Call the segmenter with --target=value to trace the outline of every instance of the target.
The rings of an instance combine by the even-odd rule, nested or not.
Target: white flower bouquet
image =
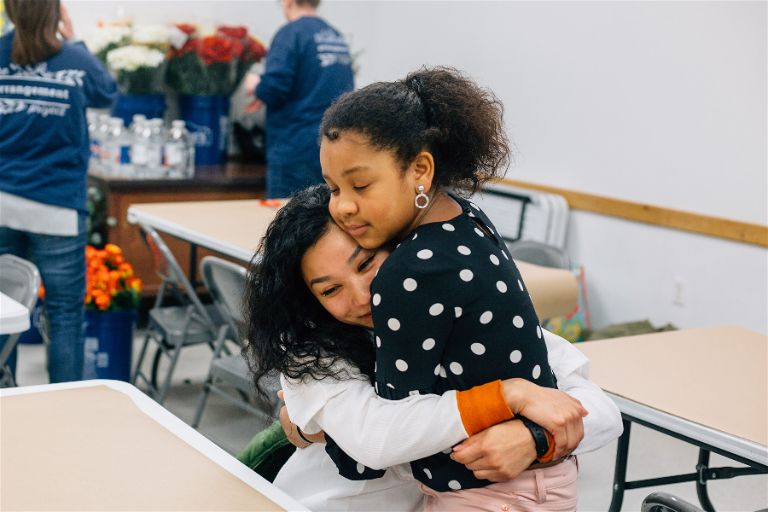
[[[104,61],[108,68],[116,77],[121,93],[134,95],[163,94],[166,54],[175,28],[164,25],[150,25],[134,24],[128,19],[109,24],[101,23],[85,42],[95,55]]]
[[[102,61],[106,63],[106,54],[113,49],[130,44],[131,27],[123,23],[111,24],[100,23],[95,30],[88,34],[84,41],[89,50]]]
[[[163,81],[165,53],[155,48],[133,44],[111,50],[106,54],[107,66],[116,76],[121,92],[128,94],[158,94],[163,92]]]

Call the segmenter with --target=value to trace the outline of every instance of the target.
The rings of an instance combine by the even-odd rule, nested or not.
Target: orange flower
[[[122,254],[122,251],[120,247],[114,244],[109,243],[105,245],[104,250],[107,253],[111,255]]]
[[[110,295],[102,294],[95,297],[95,302],[99,310],[106,310],[110,306],[111,300]]]
[[[141,279],[137,278],[132,278],[134,279],[131,279],[129,284],[127,284],[131,289],[137,292],[137,293],[141,291],[143,283]]]
[[[118,310],[137,307],[139,302],[142,282],[134,276],[133,267],[125,261],[122,251],[116,244],[106,244],[104,248],[100,250],[90,246],[86,246],[86,293],[84,301],[88,308],[102,311],[112,309]]]

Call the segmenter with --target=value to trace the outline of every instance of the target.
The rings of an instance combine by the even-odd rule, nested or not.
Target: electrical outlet
[[[673,304],[677,306],[681,307],[685,306],[685,295],[686,281],[683,277],[677,276],[674,279],[674,287]]]

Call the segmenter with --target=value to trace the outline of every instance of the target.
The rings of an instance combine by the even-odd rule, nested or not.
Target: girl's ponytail
[[[397,82],[379,82],[343,96],[326,111],[321,126],[321,134],[333,141],[345,130],[360,132],[368,137],[373,148],[392,150],[405,169],[421,150],[430,150],[435,160],[435,184],[473,193],[484,183],[505,172],[510,159],[510,150],[503,124],[503,106],[495,94],[481,88],[452,67],[421,68]]]
[[[424,136],[436,162],[435,182],[439,185],[450,186],[474,193],[484,183],[505,172],[510,159],[510,150],[503,123],[503,106],[500,100],[491,92],[482,88],[453,68],[438,67],[434,68],[423,68],[408,75],[402,82],[416,94],[423,106],[426,128]]]

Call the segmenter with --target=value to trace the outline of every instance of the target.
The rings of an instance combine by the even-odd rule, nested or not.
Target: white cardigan
[[[306,377],[300,380],[281,378],[285,402],[290,418],[305,432],[312,433],[323,430],[351,457],[366,466],[376,469],[390,468],[383,477],[375,480],[353,481],[342,478],[321,443],[295,452],[276,477],[275,484],[311,510],[421,510],[421,495],[406,463],[448,449],[468,437],[461,420],[454,390],[440,395],[418,395],[394,402],[377,396],[367,378],[350,369],[350,379],[340,380],[329,378],[318,380]],[[557,378],[559,389],[578,399],[590,413],[584,419],[584,437],[574,453],[578,454],[598,449],[618,437],[622,431],[620,414],[616,406],[599,387],[588,381],[589,360],[582,353],[561,337],[544,330],[550,365]]]

